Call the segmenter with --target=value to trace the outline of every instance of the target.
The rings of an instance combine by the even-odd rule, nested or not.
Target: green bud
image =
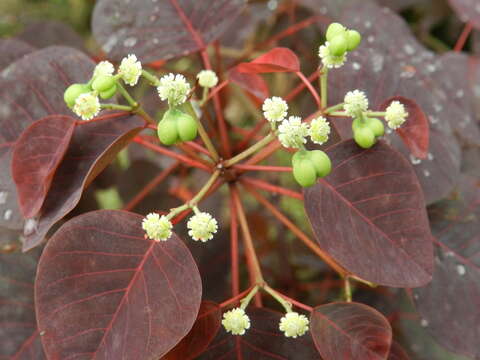
[[[309,152],[309,158],[313,165],[316,171],[317,176],[320,177],[324,177],[328,175],[331,171],[331,161],[327,154],[324,152],[320,150],[314,150]]]
[[[173,110],[168,110],[164,115],[162,119],[159,123],[157,127],[157,132],[159,139],[163,144],[168,146],[175,144],[179,140],[179,136],[177,128],[177,123],[175,114],[170,113]]]
[[[117,86],[115,83],[114,86],[107,90],[99,93],[100,98],[103,99],[109,99],[113,97],[116,94],[117,90]]]
[[[360,44],[362,39],[361,35],[358,31],[354,30],[349,30],[346,32],[347,38],[347,49],[348,51],[352,51],[356,49]]]
[[[346,29],[342,24],[334,22],[329,25],[327,29],[326,36],[327,41],[331,41],[334,37],[338,35],[343,34],[346,32]]]
[[[179,136],[182,141],[191,141],[196,138],[198,129],[198,125],[195,119],[191,116],[178,110],[174,110],[179,113],[177,116],[177,128]]]
[[[97,77],[96,77],[92,83],[92,89],[97,91],[100,92],[105,92],[109,90],[113,87],[115,86],[116,88],[116,81],[114,77],[110,75],[101,75]]]
[[[357,144],[361,147],[364,148],[368,148],[372,147],[375,143],[376,142],[374,133],[373,132],[368,126],[364,125],[357,127],[354,132],[354,139]]]
[[[347,50],[347,40],[345,35],[343,34],[339,34],[332,39],[329,44],[329,48],[330,52],[333,56],[340,57],[344,55]]]
[[[81,84],[77,83],[78,84],[73,84],[68,87],[64,93],[64,100],[67,105],[69,108],[73,108],[74,105],[76,100],[81,94],[89,92],[90,90],[89,86],[85,84]]]
[[[315,168],[312,163],[309,159],[304,159],[296,161],[293,165],[293,175],[296,181],[303,187],[308,187],[314,185],[316,182],[317,176]]]
[[[366,121],[367,126],[370,128],[376,137],[383,136],[385,131],[385,129],[384,125],[381,120],[380,120],[377,118],[367,118]]]

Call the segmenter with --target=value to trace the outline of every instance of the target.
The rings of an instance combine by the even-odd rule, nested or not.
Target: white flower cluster
[[[357,89],[352,91],[347,92],[344,98],[344,104],[343,106],[346,114],[352,117],[358,117],[362,113],[368,110],[368,106],[369,104],[368,99],[363,91]]]
[[[312,141],[317,144],[321,145],[327,142],[331,129],[329,124],[326,118],[322,116],[319,117],[311,121],[309,131],[309,135]]]
[[[309,327],[309,322],[308,318],[304,315],[299,314],[295,312],[288,312],[282,317],[280,321],[279,328],[284,333],[286,337],[296,338],[303,335],[308,331]]]
[[[279,127],[279,134],[278,136],[279,140],[284,147],[291,148],[299,148],[303,146],[306,142],[306,137],[309,132],[309,127],[307,123],[303,123],[301,118],[297,116],[290,116],[288,119],[284,120]]]
[[[227,332],[229,332],[234,335],[245,335],[246,330],[250,328],[250,320],[248,316],[242,308],[235,308],[225,313],[224,312],[223,317],[222,324]]]
[[[96,116],[100,111],[101,106],[96,92],[88,92],[80,95],[76,98],[73,110],[76,115],[80,117],[84,120],[90,120]]]
[[[211,70],[202,70],[197,74],[197,78],[200,86],[206,88],[211,88],[215,87],[218,83],[218,78],[215,72]]]
[[[190,84],[188,83],[183,75],[179,74],[175,75],[171,73],[164,76],[160,79],[160,84],[157,88],[161,100],[168,101],[169,106],[174,107],[181,105],[185,102],[190,91]]]
[[[209,213],[203,212],[198,212],[190,218],[187,224],[187,227],[189,230],[188,234],[192,237],[193,240],[205,242],[213,238],[213,234],[217,232],[218,228],[218,224],[216,219],[212,217]]]
[[[267,98],[264,102],[262,108],[264,115],[265,119],[272,123],[279,122],[283,121],[287,115],[288,105],[285,100],[280,97],[273,96],[275,97]]]
[[[335,56],[331,54],[330,48],[330,44],[328,41],[324,43],[326,44],[320,46],[318,54],[324,66],[328,68],[339,68],[344,65],[347,59],[347,55],[346,53],[340,56]]]
[[[115,69],[112,63],[111,63],[107,61],[101,61],[101,62],[97,64],[94,70],[93,77],[94,78],[95,78],[99,76],[106,76],[111,75],[114,73]]]
[[[135,86],[137,84],[140,77],[142,73],[142,66],[140,62],[135,55],[131,54],[126,57],[122,59],[121,63],[118,69],[118,73],[125,83],[131,86]]]
[[[164,215],[160,216],[156,213],[150,213],[143,219],[142,223],[142,227],[145,231],[148,238],[155,241],[166,241],[172,234],[172,224],[168,218]]]
[[[386,109],[385,119],[388,125],[392,129],[396,129],[400,127],[406,120],[409,114],[405,109],[404,105],[398,101],[392,101],[390,105]]]

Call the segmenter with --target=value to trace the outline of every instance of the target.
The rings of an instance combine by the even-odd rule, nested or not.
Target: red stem
[[[264,118],[261,122],[257,123],[255,127],[249,132],[245,135],[243,139],[237,144],[236,149],[237,150],[242,150],[250,141],[252,139],[258,135],[264,126],[267,122]]]
[[[278,172],[291,172],[292,168],[290,167],[276,166],[253,165],[243,164],[237,164],[233,166],[233,167],[240,170],[255,171],[259,171]]]
[[[206,155],[210,156],[210,154],[208,150],[202,146],[197,143],[192,141],[187,141],[189,142],[185,142],[184,144],[189,147]]]
[[[235,296],[219,304],[220,308],[223,308],[233,303],[237,302],[247,295],[253,288],[253,286],[251,286],[251,287]]]
[[[297,96],[306,88],[306,84],[303,82],[300,84],[291,91],[285,98],[286,101],[289,102],[291,101]],[[309,83],[310,83],[316,80],[319,76],[319,72],[320,71],[316,70],[307,78]]]
[[[272,193],[279,194],[291,197],[299,200],[303,200],[303,194],[298,192],[271,184],[261,180],[248,177],[242,177],[241,182],[270,192]]]
[[[286,300],[299,308],[300,308],[306,311],[311,312],[313,311],[313,308],[307,305],[293,299],[280,292],[277,290],[275,290],[280,296]]]
[[[454,50],[456,52],[460,52],[463,48],[473,28],[472,24],[469,22],[467,22],[464,28],[455,45]]]
[[[320,109],[321,107],[321,101],[319,96],[317,92],[313,86],[312,85],[310,81],[306,78],[302,72],[298,71],[296,74],[301,80],[305,85],[312,95],[313,96],[318,108]]]
[[[231,201],[230,199],[230,227],[231,249],[231,277],[232,295],[234,296],[238,295],[239,291],[239,264],[238,241],[238,228],[237,211],[236,206],[234,202],[233,196],[230,190]]]

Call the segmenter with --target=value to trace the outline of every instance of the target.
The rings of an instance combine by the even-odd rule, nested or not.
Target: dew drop
[[[327,8],[325,6],[321,6],[323,7],[320,7],[319,12],[320,10],[320,13],[324,15],[327,14]]]
[[[371,28],[372,24],[370,21],[366,21],[364,24],[365,27],[367,28]]]
[[[126,39],[125,39],[123,43],[124,46],[127,47],[132,47],[136,45],[137,41],[138,40],[134,37],[130,37]]]
[[[4,191],[1,191],[0,194],[0,204],[5,204],[7,200],[8,196],[8,193]]]
[[[380,72],[383,68],[384,62],[384,58],[382,55],[378,54],[377,54],[372,57],[372,63],[373,71],[376,72]]]
[[[413,165],[417,165],[421,163],[422,160],[418,158],[417,158],[411,154],[409,155],[410,159],[410,160]]]
[[[427,159],[431,161],[434,159],[434,155],[433,154],[429,152],[427,155]]]
[[[429,119],[431,124],[435,124],[439,122],[439,118],[434,116],[431,116],[430,114]]]
[[[413,296],[414,299],[417,300],[419,299],[418,293],[417,295],[416,292]]]
[[[37,228],[38,221],[34,219],[27,219],[24,225],[24,231],[23,229],[24,236],[28,236],[32,234]]]
[[[466,269],[464,265],[460,264],[456,266],[456,269],[459,275],[461,276],[465,275],[466,271]]]
[[[4,213],[4,220],[7,221],[11,219],[13,211],[11,209],[7,209]]]
[[[267,4],[267,6],[270,10],[274,11],[278,6],[278,1],[276,0],[269,0]]]
[[[435,103],[434,106],[435,111],[437,112],[441,112],[443,110],[443,106],[439,103]]]
[[[422,327],[428,327],[429,325],[429,324],[428,320],[424,319],[422,319],[420,323]]]
[[[156,15],[151,15],[149,18],[150,22],[154,22],[157,18]]]
[[[373,35],[371,35],[367,37],[367,42],[372,43],[376,40],[375,39]]]
[[[409,55],[413,55],[415,52],[415,50],[413,46],[409,44],[405,44],[404,47],[405,52]]]
[[[424,169],[423,172],[423,173],[425,177],[429,177],[430,175],[430,171],[428,169]]]
[[[360,70],[362,66],[357,62],[353,62],[352,65],[353,69],[356,70]]]
[[[153,38],[152,42],[155,44],[158,44],[159,43],[159,39],[157,38]]]
[[[454,255],[455,254],[451,251],[447,251],[446,253],[445,251],[445,257],[453,257]]]
[[[460,90],[457,90],[456,95],[457,98],[462,98],[464,95],[464,91],[462,89],[458,89]]]
[[[435,65],[431,64],[428,64],[426,67],[427,71],[431,72],[432,73],[436,71],[436,69]]]

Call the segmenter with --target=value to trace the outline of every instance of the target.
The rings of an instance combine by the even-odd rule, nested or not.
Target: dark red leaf
[[[321,359],[312,341],[311,337],[307,334],[301,337],[294,339],[285,337],[283,333],[278,329],[280,319],[284,314],[264,308],[247,308],[247,313],[251,321],[251,326],[243,336],[234,336],[226,332],[222,327],[217,336],[205,353],[197,358],[200,360],[215,359],[230,360],[276,360],[280,359],[297,360],[317,360]]]
[[[75,127],[75,120],[69,117],[68,116],[53,116],[44,118],[35,122],[24,131],[16,142],[13,152],[12,161],[12,175],[17,187],[20,207],[24,217],[29,218],[34,217],[40,209],[43,203],[51,184],[54,174],[62,159],[67,149]]]
[[[0,254],[0,286],[1,290],[0,295],[0,358],[7,360],[46,360],[36,323],[34,307],[34,280],[39,252],[35,251],[28,254],[21,254],[17,253],[7,254]]]
[[[109,164],[120,150],[129,143],[134,136],[143,128],[143,122],[139,117],[117,114],[115,115],[107,115],[102,119],[82,123],[76,127],[67,151],[53,178],[51,186],[40,212],[40,217],[30,220],[24,232],[25,240],[23,246],[25,252],[41,243],[49,229],[75,207],[79,200],[85,187]]]
[[[262,102],[269,96],[269,91],[268,86],[264,79],[260,75],[251,73],[253,74],[243,73],[239,72],[236,67],[229,71],[229,78],[232,82],[236,84],[253,95]]]
[[[0,72],[9,65],[20,58],[29,53],[34,51],[35,49],[34,47],[20,40],[16,39],[0,39]]]
[[[423,197],[420,186],[411,166],[399,153],[380,140],[372,149],[361,149],[352,139],[335,145],[327,151],[333,165],[332,173],[313,186],[304,190],[305,207],[317,240],[323,250],[327,252],[347,270],[360,277],[374,283],[396,287],[417,287],[425,284],[431,279],[433,266],[432,241]]]
[[[480,3],[476,0],[449,0],[450,5],[454,8],[457,13],[462,21],[466,22],[470,22],[472,25],[478,29],[480,29]]]
[[[294,52],[287,48],[278,47],[273,49],[250,62],[237,65],[237,71],[245,73],[251,73],[255,74],[260,73],[285,72],[296,72],[300,71],[300,64],[298,58]]]
[[[356,303],[347,303],[337,302],[316,307],[311,315],[310,324],[310,330],[317,349],[325,360],[336,360],[340,359],[359,360],[374,360],[387,359],[392,339],[392,330],[386,318],[374,309],[362,304]]]
[[[80,50],[85,50],[83,38],[69,25],[64,22],[49,20],[43,21],[38,21],[31,23],[18,35],[20,39],[35,47],[40,48],[56,45],[60,45],[74,47]]]
[[[397,342],[393,341],[391,345],[388,360],[410,360],[410,358],[406,352],[401,345],[400,346]]]
[[[43,332],[42,341],[49,359],[157,359],[166,353],[188,333],[196,318],[201,300],[201,281],[197,267],[188,249],[175,234],[164,243],[145,240],[141,224],[142,216],[120,211],[103,210],[88,213],[72,219],[60,228],[47,244],[40,260],[35,287],[35,299],[39,328]]]
[[[433,234],[436,238],[435,261],[435,270],[432,282],[423,288],[415,289],[413,296],[418,311],[422,317],[421,324],[441,345],[454,352],[474,358],[480,357],[480,349],[478,341],[480,337],[480,326],[478,320],[480,316],[480,310],[478,303],[480,296],[480,259],[479,255],[480,235],[480,187],[477,180],[471,179],[470,184],[470,189],[464,192],[464,200],[447,200],[431,208],[431,221]]]
[[[409,115],[405,123],[399,128],[396,131],[410,151],[415,157],[423,159],[427,158],[429,146],[429,126],[428,121],[425,115],[418,105],[412,100],[400,96],[390,98],[384,102],[384,104],[380,106],[380,109],[386,109],[392,101],[398,101],[405,105],[405,107]]]
[[[211,42],[215,40],[231,25],[235,18],[239,15],[246,4],[246,0],[214,0],[208,1],[186,0],[164,0],[160,1],[142,0],[129,1],[111,0],[102,0],[97,2],[94,12],[92,22],[93,32],[96,38],[111,58],[118,60],[132,52],[133,46],[137,55],[144,62],[151,62],[161,59],[166,60],[203,49]]]
[[[179,343],[166,355],[161,360],[189,360],[194,359],[199,355],[203,353],[216,335],[221,325],[221,309],[218,304],[210,301],[203,301],[200,307],[199,313],[196,321],[192,328],[186,337]]]
[[[63,94],[67,86],[75,82],[86,82],[90,76],[95,64],[86,55],[74,49],[63,47],[50,47],[26,55],[8,67],[2,72],[0,82],[0,184],[0,226],[18,230],[24,228],[24,220],[19,209],[15,185],[12,178],[11,167],[12,146],[26,127],[38,120],[49,115],[72,115],[71,110],[64,104]]]

